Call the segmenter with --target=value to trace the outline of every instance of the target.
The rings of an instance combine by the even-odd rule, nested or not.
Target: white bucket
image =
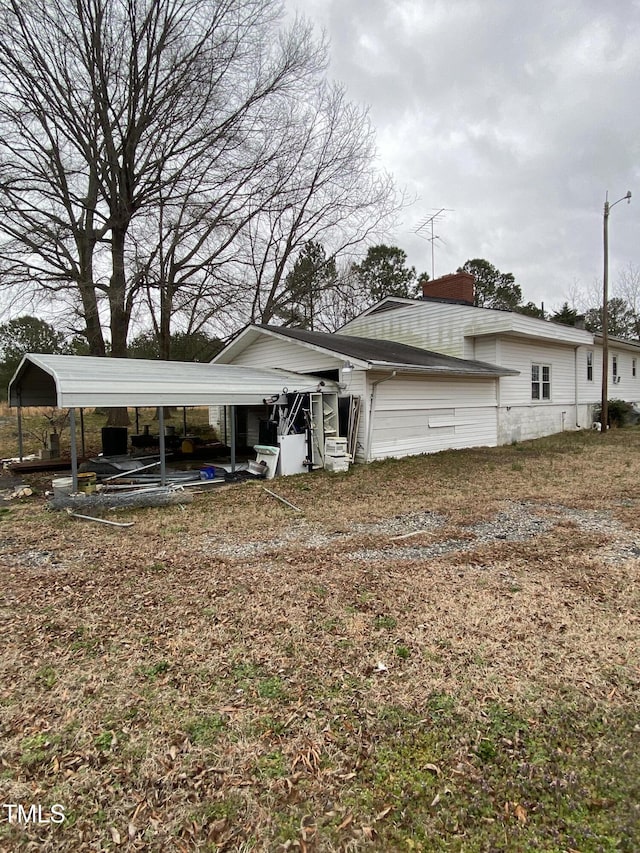
[[[52,484],[54,495],[55,496],[71,495],[73,488],[73,481],[72,477],[62,477],[60,478],[56,478],[52,480]]]

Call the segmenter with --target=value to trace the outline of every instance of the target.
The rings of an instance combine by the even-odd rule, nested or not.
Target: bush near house
[[[632,404],[623,400],[617,399],[612,399],[608,401],[608,425],[612,428],[620,428],[632,424],[637,424],[640,419],[640,415],[636,413]],[[601,406],[597,406],[594,410],[594,421],[600,421]]]

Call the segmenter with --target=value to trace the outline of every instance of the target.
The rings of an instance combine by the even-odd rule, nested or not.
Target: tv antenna
[[[434,233],[434,225],[444,220],[446,213],[453,212],[452,209],[440,208],[442,209],[434,209],[434,212],[419,223],[414,230],[414,233],[431,243],[431,257],[432,281],[435,277],[434,248],[436,239],[446,246],[446,244],[444,240]]]

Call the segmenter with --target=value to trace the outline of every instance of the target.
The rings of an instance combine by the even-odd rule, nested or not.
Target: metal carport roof
[[[9,385],[9,405],[14,406],[56,406],[61,408],[229,405],[260,405],[265,398],[285,392],[316,391],[322,381],[325,390],[338,390],[335,383],[318,377],[281,370],[220,364],[107,358],[61,355],[27,354],[23,358]]]

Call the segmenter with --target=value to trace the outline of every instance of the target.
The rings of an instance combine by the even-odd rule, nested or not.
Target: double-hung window
[[[619,374],[618,371],[618,358],[615,354],[612,357],[612,370],[613,382],[617,384]]]
[[[532,400],[551,400],[551,369],[550,365],[533,363],[531,367],[531,394]]]
[[[587,381],[593,381],[593,351],[589,350],[586,354],[587,360]]]

